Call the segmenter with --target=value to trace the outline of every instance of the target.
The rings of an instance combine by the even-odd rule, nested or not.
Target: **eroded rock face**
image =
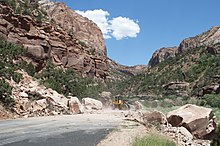
[[[213,85],[208,85],[202,88],[202,95],[207,94],[213,94],[211,93],[219,94],[220,92],[220,84],[217,84]]]
[[[154,53],[150,60],[148,64],[149,67],[152,67],[165,60],[172,57],[176,57],[175,56],[178,50],[178,47],[171,47],[169,48],[162,48],[158,50],[155,52]]]
[[[52,17],[54,22],[43,22],[42,24],[38,24],[33,21],[31,17],[27,16],[19,15],[15,14],[8,6],[0,5],[1,12],[0,15],[0,36],[4,38],[13,43],[22,45],[27,48],[27,57],[30,58],[35,65],[37,71],[41,70],[45,66],[48,59],[52,59],[54,64],[68,68],[73,68],[79,73],[85,76],[95,77],[102,78],[106,78],[108,69],[107,64],[106,49],[101,31],[99,29],[93,22],[79,15],[62,3],[52,3],[49,5],[48,12]],[[69,32],[72,27],[73,31]]]
[[[101,56],[105,56],[106,54],[106,48],[103,36],[101,31],[96,24],[87,18],[80,15],[70,8],[63,3],[46,3],[48,4],[44,4],[43,6],[46,10],[51,18],[51,19],[55,20],[56,23],[69,33],[73,35],[78,39],[86,44],[87,44],[93,48],[94,49],[94,53],[100,53]]]
[[[208,46],[216,44],[220,42],[220,28],[219,26],[215,26],[213,27],[209,30],[201,34],[194,37],[191,37],[183,40],[180,44],[178,48],[178,53],[181,53],[187,50],[196,48],[202,46]]]
[[[183,126],[197,138],[202,138],[206,137],[213,132],[216,128],[215,118],[214,114],[211,109],[194,105],[189,104],[184,106],[176,110],[172,111],[167,114],[167,119],[170,124],[175,127],[178,127]]]
[[[188,96],[188,92],[187,92],[189,88],[189,86],[190,84],[186,82],[172,82],[163,86],[164,90],[165,90],[163,94],[166,96],[173,95],[184,97],[187,97]]]

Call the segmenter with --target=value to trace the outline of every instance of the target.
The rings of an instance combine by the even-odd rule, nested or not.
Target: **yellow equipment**
[[[119,110],[123,110],[121,109],[126,110],[130,109],[130,107],[128,103],[127,104],[126,100],[122,100],[124,99],[120,96],[115,96],[112,101],[112,103],[113,109],[118,108]]]

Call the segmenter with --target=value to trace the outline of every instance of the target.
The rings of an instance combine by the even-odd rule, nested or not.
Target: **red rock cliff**
[[[31,58],[36,67],[37,71],[38,70],[42,69],[45,65],[48,59],[52,59],[55,64],[62,66],[66,68],[73,68],[82,75],[101,78],[106,78],[108,69],[107,64],[106,48],[102,34],[100,30],[95,23],[87,19],[76,13],[72,10],[62,3],[51,3],[47,7],[48,15],[54,20],[49,21],[45,21],[40,24],[36,23],[30,16],[15,14],[13,10],[9,7],[5,5],[0,5],[0,36],[3,37],[9,41],[18,44],[20,44],[27,48],[27,54],[28,58]]]

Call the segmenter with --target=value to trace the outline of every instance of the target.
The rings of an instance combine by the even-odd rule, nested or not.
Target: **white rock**
[[[77,97],[75,97],[67,96],[71,99],[68,101],[68,105],[70,109],[70,110],[72,113],[73,114],[79,114],[84,113],[84,109],[82,105]]]
[[[102,106],[103,106],[101,101],[95,99],[89,98],[83,98],[82,101],[83,106],[84,105],[86,109],[90,110],[94,109],[95,110],[102,110]]]
[[[184,127],[179,127],[179,133],[180,133],[189,140],[192,140],[193,139],[193,135]]]
[[[20,91],[19,96],[23,98],[28,98],[28,94],[25,92],[21,92]]]
[[[45,109],[47,106],[47,100],[45,99],[40,99],[42,100],[37,100],[36,103],[41,106],[41,107]]]

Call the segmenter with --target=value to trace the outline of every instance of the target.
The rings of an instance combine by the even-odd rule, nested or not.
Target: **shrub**
[[[48,88],[51,88],[57,91],[58,93],[66,95],[71,95],[81,97],[85,97],[87,96],[96,98],[99,94],[101,90],[103,87],[100,83],[96,84],[93,80],[88,78],[84,78],[80,76],[75,73],[74,69],[69,68],[65,70],[64,70],[53,65],[51,61],[49,61],[45,69],[40,73],[36,75],[36,77],[41,79],[43,84]]]
[[[140,138],[136,138],[134,142],[133,141],[133,146],[176,146],[175,142],[174,142],[166,137],[162,135],[153,133],[150,134],[144,137]]]
[[[211,145],[212,146],[220,146],[220,124],[219,124],[217,129],[215,138],[212,140]]]
[[[220,94],[205,94],[202,99],[206,102],[202,104],[207,105],[208,105],[212,107],[216,107],[220,108]]]
[[[3,79],[1,79],[0,82],[0,100],[6,108],[10,109],[13,105],[14,107],[15,101],[11,96],[12,89],[10,85]]]

